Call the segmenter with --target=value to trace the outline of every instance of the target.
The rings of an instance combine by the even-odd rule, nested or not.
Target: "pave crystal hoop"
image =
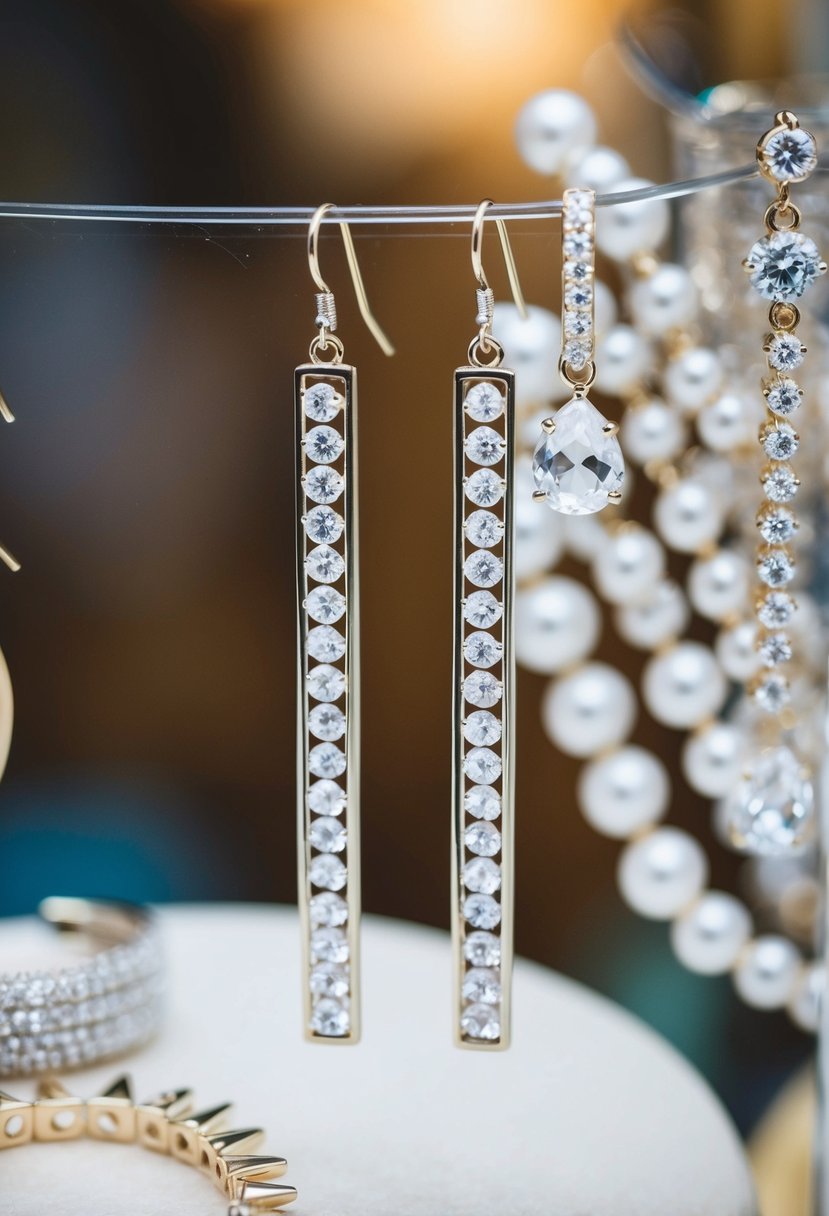
[[[150,912],[138,906],[52,896],[41,903],[38,915],[58,930],[88,937],[101,948],[94,956],[55,972],[37,971],[0,975],[0,1076],[22,1075],[90,1065],[141,1046],[157,1032],[162,1012],[163,966],[158,931]]]
[[[337,335],[337,313],[333,294],[321,275],[317,250],[320,226],[331,204],[317,209],[308,231],[309,269],[317,287],[315,323],[319,331],[310,346],[310,362],[295,368],[294,379],[297,476],[298,698],[298,886],[303,952],[304,1025],[307,1038],[317,1042],[357,1043],[360,1033],[359,970],[360,860],[359,616],[356,431],[357,369],[343,362],[344,347]],[[386,355],[394,351],[370,311],[348,226],[339,224],[361,314]]]
[[[229,1102],[196,1112],[191,1089],[169,1090],[140,1103],[134,1103],[131,1079],[127,1075],[117,1078],[102,1094],[85,1101],[70,1093],[56,1077],[45,1078],[39,1083],[37,1100],[29,1102],[0,1091],[0,1150],[38,1142],[74,1141],[83,1137],[118,1143],[136,1143],[146,1149],[168,1155],[201,1171],[230,1201],[227,1216],[252,1216],[256,1213],[274,1211],[297,1199],[296,1188],[271,1181],[285,1174],[288,1162],[282,1157],[257,1154],[266,1134],[260,1129],[226,1130],[232,1108]]]

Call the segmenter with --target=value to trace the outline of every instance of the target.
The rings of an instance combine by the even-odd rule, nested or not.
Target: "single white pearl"
[[[656,529],[667,545],[678,552],[693,553],[715,541],[723,527],[723,513],[721,501],[702,480],[688,478],[662,489],[655,502],[653,512]]]
[[[575,516],[562,516],[566,549],[581,562],[590,562],[604,542],[606,535],[606,530],[598,513],[593,515]],[[629,476],[626,471],[626,483]]]
[[[628,406],[622,419],[620,439],[624,451],[630,459],[641,465],[651,461],[663,462],[671,460],[687,447],[687,432],[685,423],[677,411],[658,398],[653,398],[640,404]]]
[[[755,938],[745,949],[734,973],[734,983],[739,994],[746,1003],[756,1008],[775,1009],[783,1007],[791,998],[798,975],[800,960],[800,953],[791,941],[779,935],[766,935]]]
[[[551,741],[564,753],[579,757],[587,757],[620,744],[630,733],[636,718],[636,698],[629,680],[614,668],[604,663],[593,662],[584,665],[575,672],[550,684],[545,694],[542,707],[543,726]]]
[[[638,254],[652,251],[660,245],[668,231],[670,214],[668,204],[662,198],[621,204],[603,209],[596,225],[596,244],[598,249],[607,256],[619,262],[626,261]],[[631,191],[652,187],[654,183],[646,179],[633,177],[616,183],[613,188],[614,193]]]
[[[515,131],[516,144],[521,157],[530,168],[546,176],[559,174],[568,160],[594,146],[597,132],[596,121],[590,108],[580,96],[567,90],[551,89],[537,94],[528,100],[518,114]]]
[[[586,658],[594,648],[601,632],[601,617],[595,598],[581,583],[563,576],[551,576],[517,594],[515,602],[515,651],[517,662],[526,669],[552,675]]]
[[[655,587],[650,595],[635,603],[620,606],[615,617],[616,628],[621,637],[630,645],[643,650],[653,650],[678,637],[685,631],[689,618],[689,609],[684,593],[679,585],[669,580],[661,580]]]
[[[492,332],[504,349],[504,366],[516,371],[515,384],[516,403],[520,406],[542,405],[553,399],[562,399],[567,394],[558,373],[558,359],[561,342],[561,319],[546,309],[532,305],[527,305],[528,315],[526,319],[522,318],[514,304],[510,302],[495,302]]]
[[[825,999],[826,985],[826,967],[820,962],[813,962],[802,967],[797,977],[787,1007],[790,1016],[799,1027],[808,1032],[817,1032],[820,1023],[821,1003]]]
[[[588,823],[600,833],[613,838],[624,838],[658,821],[667,810],[671,789],[666,767],[653,753],[635,745],[628,745],[605,757],[594,760],[584,766],[578,781],[577,795],[581,810]]]
[[[741,731],[731,723],[717,720],[689,737],[684,746],[682,754],[682,768],[689,785],[698,793],[708,798],[721,798],[733,790],[740,778],[745,750],[745,741]]]
[[[695,413],[721,389],[723,377],[723,369],[717,353],[709,348],[695,347],[685,351],[669,363],[664,378],[664,387],[667,398],[677,407],[687,413]]]
[[[722,669],[729,679],[742,683],[751,679],[760,670],[761,662],[757,649],[757,625],[755,621],[747,619],[727,628],[720,630],[715,642],[715,653]]]
[[[628,844],[620,856],[617,873],[617,881],[622,895],[628,905],[640,915],[654,919],[670,919],[688,907],[701,891],[707,879],[708,863],[702,848],[688,833],[674,827],[660,827],[646,836]]]
[[[728,452],[756,441],[756,430],[762,414],[762,407],[735,393],[726,393],[703,405],[696,416],[696,424],[700,439],[707,447],[716,452]]]
[[[726,681],[710,648],[696,641],[683,641],[664,653],[652,657],[644,667],[642,685],[643,699],[653,717],[662,724],[679,729],[694,727],[718,711],[727,693]]]
[[[616,323],[618,315],[618,308],[616,298],[612,290],[599,280],[594,279],[593,288],[595,315],[594,329],[597,340],[601,340],[613,327]]]
[[[665,560],[664,548],[651,531],[632,523],[607,534],[594,559],[592,569],[593,578],[598,592],[607,601],[614,604],[629,603],[642,598],[664,574]]]
[[[746,608],[750,583],[750,569],[743,555],[730,550],[722,549],[710,557],[700,558],[693,562],[688,575],[688,592],[691,603],[697,613],[709,620],[720,621],[738,614]]]
[[[752,931],[751,918],[744,904],[732,895],[717,891],[707,891],[673,923],[671,930],[671,942],[676,957],[688,970],[707,975],[722,974],[732,968]]]
[[[598,194],[610,192],[622,181],[630,176],[630,169],[624,158],[614,149],[604,146],[597,146],[568,158],[564,176],[565,187],[591,189]]]
[[[613,327],[597,345],[596,356],[596,386],[599,391],[612,395],[619,395],[636,385],[648,372],[651,360],[651,351],[646,339],[630,326],[621,324]]]
[[[645,278],[635,280],[628,294],[630,311],[638,328],[650,336],[662,337],[673,329],[687,326],[695,317],[698,306],[698,296],[696,287],[688,271],[679,265],[664,262],[651,274]]]

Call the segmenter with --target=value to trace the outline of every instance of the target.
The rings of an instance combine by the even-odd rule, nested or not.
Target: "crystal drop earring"
[[[564,515],[589,515],[620,501],[625,465],[617,436],[618,424],[608,421],[589,400],[588,391],[595,378],[595,191],[583,189],[567,189],[563,196],[562,219],[562,346],[559,368],[564,383],[573,390],[573,398],[542,423],[542,433],[533,455],[533,475],[537,488],[534,497]]]
[[[452,932],[454,955],[454,1026],[456,1043],[461,1047],[503,1049],[509,1046],[511,978],[513,946],[514,660],[513,635],[513,493],[515,433],[515,372],[501,366],[505,352],[491,332],[495,299],[483,270],[481,248],[489,199],[479,205],[472,226],[471,255],[476,288],[478,333],[469,345],[468,363],[454,372],[455,482],[455,610],[453,682]],[[505,224],[495,219],[515,303],[524,317],[526,312]]]
[[[308,264],[316,288],[316,335],[310,346],[310,362],[295,368],[294,385],[297,472],[298,700],[298,895],[302,937],[305,1035],[314,1042],[357,1043],[360,1033],[359,927],[360,913],[360,802],[359,615],[356,434],[357,369],[344,363],[344,347],[338,336],[335,298],[320,272],[318,253],[319,228],[332,205],[327,203],[316,210],[308,230]],[[394,354],[393,348],[370,311],[349,227],[342,221],[339,225],[361,315],[386,356]]]

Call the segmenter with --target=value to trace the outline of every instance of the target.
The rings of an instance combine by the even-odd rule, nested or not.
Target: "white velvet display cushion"
[[[515,973],[513,1047],[506,1053],[463,1052],[451,1042],[450,953],[446,934],[375,917],[364,919],[364,1032],[361,1046],[335,1048],[304,1043],[300,1029],[298,922],[292,910],[233,905],[171,908],[162,912],[171,981],[170,1006],[163,1033],[151,1046],[126,1061],[76,1074],[69,1084],[89,1096],[125,1067],[133,1074],[139,1099],[163,1088],[192,1085],[204,1107],[229,1098],[236,1102],[235,1126],[265,1126],[268,1150],[289,1158],[288,1180],[299,1189],[296,1216],[675,1216],[748,1216],[755,1211],[748,1167],[734,1127],[701,1078],[655,1034],[620,1009],[548,970],[520,960]],[[219,1216],[226,1206],[207,1180],[174,1161],[137,1148],[85,1141],[72,1144],[36,1145],[0,1153],[0,1210],[4,1216]],[[0,969],[21,963],[45,933],[23,919],[0,926]],[[34,1093],[32,1081],[6,1081],[2,1086],[23,1097]]]

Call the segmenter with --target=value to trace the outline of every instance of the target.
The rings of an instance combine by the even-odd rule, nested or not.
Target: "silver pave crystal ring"
[[[90,1064],[137,1048],[152,1037],[159,1026],[162,996],[162,959],[158,931],[150,911],[137,905],[50,896],[37,909],[42,920],[73,937],[86,956],[55,971],[40,970],[0,973],[0,1077],[69,1069]]]

